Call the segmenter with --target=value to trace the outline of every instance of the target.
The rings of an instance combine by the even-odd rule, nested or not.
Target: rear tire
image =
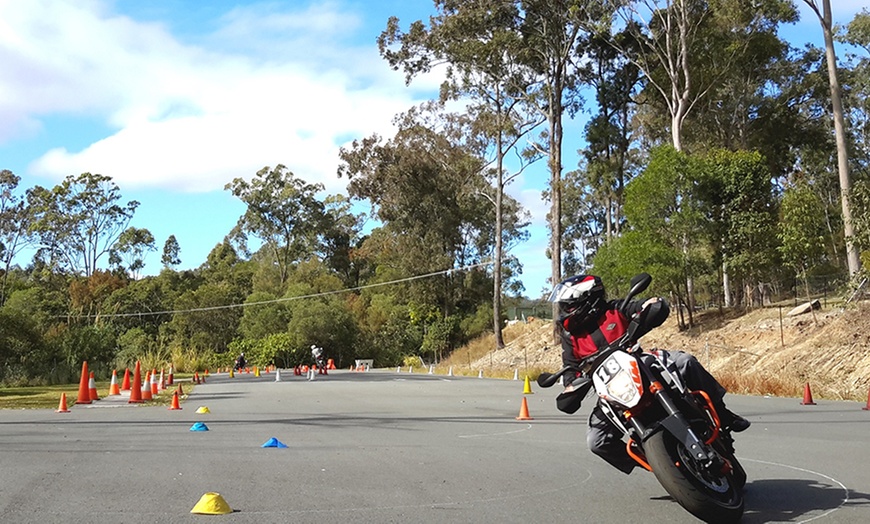
[[[685,448],[673,435],[666,431],[659,431],[650,437],[644,444],[645,455],[658,481],[673,498],[688,511],[705,522],[718,524],[737,522],[741,519],[744,509],[744,501],[741,487],[730,474],[713,477],[697,471],[692,466],[692,460]]]

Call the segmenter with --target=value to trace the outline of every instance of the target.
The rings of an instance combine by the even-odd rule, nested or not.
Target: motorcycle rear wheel
[[[744,500],[741,487],[730,474],[711,475],[698,466],[682,444],[673,435],[666,431],[658,431],[643,444],[646,457],[658,481],[673,498],[688,511],[705,522],[718,524],[737,522],[741,519],[744,509]]]

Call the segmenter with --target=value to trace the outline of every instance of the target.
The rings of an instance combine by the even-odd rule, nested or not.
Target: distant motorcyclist
[[[237,358],[235,364],[235,369],[239,371],[240,371],[246,368],[247,364],[247,362],[245,358],[244,352],[241,352],[239,356]]]
[[[622,300],[607,301],[604,286],[600,278],[592,275],[577,275],[564,280],[556,286],[550,296],[550,302],[558,303],[559,317],[556,321],[560,329],[563,363],[582,369],[584,361],[620,338],[628,328],[630,316],[646,309],[637,339],[663,323],[670,313],[667,301],[660,297],[629,302],[626,308],[622,308]],[[744,431],[750,426],[750,422],[727,409],[723,400],[726,391],[693,355],[679,351],[652,350],[666,363],[672,363],[690,388],[707,392],[711,399],[724,428],[734,432]],[[630,473],[637,464],[628,454],[621,438],[621,433],[604,415],[597,403],[590,415],[587,433],[587,443],[590,450],[624,473]]]
[[[320,369],[324,369],[323,358],[323,349],[315,344],[312,344],[310,348],[311,349],[312,357],[316,365]]]

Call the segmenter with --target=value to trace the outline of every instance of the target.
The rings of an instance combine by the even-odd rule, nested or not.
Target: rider
[[[246,367],[247,363],[245,357],[244,352],[241,352],[239,356],[236,360],[236,369],[240,371],[244,369]]]
[[[322,355],[323,349],[315,344],[312,344],[310,348],[311,350],[312,356],[318,368],[323,368]]]
[[[624,314],[620,311],[623,300],[606,301],[604,285],[599,277],[591,275],[578,275],[569,278],[558,284],[551,293],[550,301],[558,304],[560,314],[557,322],[560,328],[563,364],[582,367],[582,361],[621,337],[627,329],[630,315],[646,309],[637,339],[662,324],[669,314],[669,307],[663,298],[657,297],[629,302]],[[664,361],[672,363],[690,388],[706,391],[710,396],[723,427],[735,432],[744,431],[750,426],[750,422],[727,409],[723,400],[726,391],[693,355],[679,351],[652,350]],[[587,443],[591,451],[625,473],[630,473],[637,464],[628,454],[619,431],[605,416],[597,403],[590,415],[587,433]]]

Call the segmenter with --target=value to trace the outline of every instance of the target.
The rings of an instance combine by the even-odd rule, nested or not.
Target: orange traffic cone
[[[140,364],[137,360],[134,372],[130,397],[128,403],[143,403],[141,384],[141,379]]]
[[[70,412],[67,407],[66,394],[62,392],[61,396],[59,406],[57,410],[55,411],[58,413],[68,413]]]
[[[121,386],[121,390],[124,391],[130,391],[131,389],[130,376],[130,372],[129,368],[125,368],[125,372],[123,381]]]
[[[198,372],[196,372],[194,373],[193,382],[195,384],[200,384],[200,378]]]
[[[171,403],[171,406],[167,409],[172,410],[180,410],[182,409],[179,404],[178,393],[174,391]]]
[[[89,386],[89,377],[87,361],[83,362],[77,401],[76,399],[76,404],[90,404],[92,401],[90,397]]]
[[[142,385],[142,400],[152,400],[153,398],[151,387],[150,372],[146,372],[145,379]]]
[[[183,396],[184,394],[181,383],[179,383],[177,387],[177,389],[175,393],[179,396]]]
[[[520,412],[518,417],[515,418],[518,420],[534,420],[529,414],[528,406],[526,397],[523,397]]]
[[[169,370],[167,385],[173,385],[174,383],[174,376],[173,367],[171,364]]]
[[[95,383],[94,372],[90,372],[89,377],[89,396],[92,401],[100,399],[98,395],[97,389]]]
[[[862,409],[866,411],[870,411],[870,392],[868,392],[868,398],[866,406],[862,408]]]
[[[165,390],[166,388],[166,381],[164,371],[162,367],[158,383],[158,390]]]
[[[120,395],[120,389],[117,383],[117,371],[113,370],[112,378],[110,384],[109,395]]]
[[[816,405],[813,399],[811,392],[809,383],[806,383],[804,391],[804,396],[801,405]]]
[[[156,367],[150,374],[149,379],[150,377],[149,383],[150,391],[152,398],[160,393],[157,384]]]

